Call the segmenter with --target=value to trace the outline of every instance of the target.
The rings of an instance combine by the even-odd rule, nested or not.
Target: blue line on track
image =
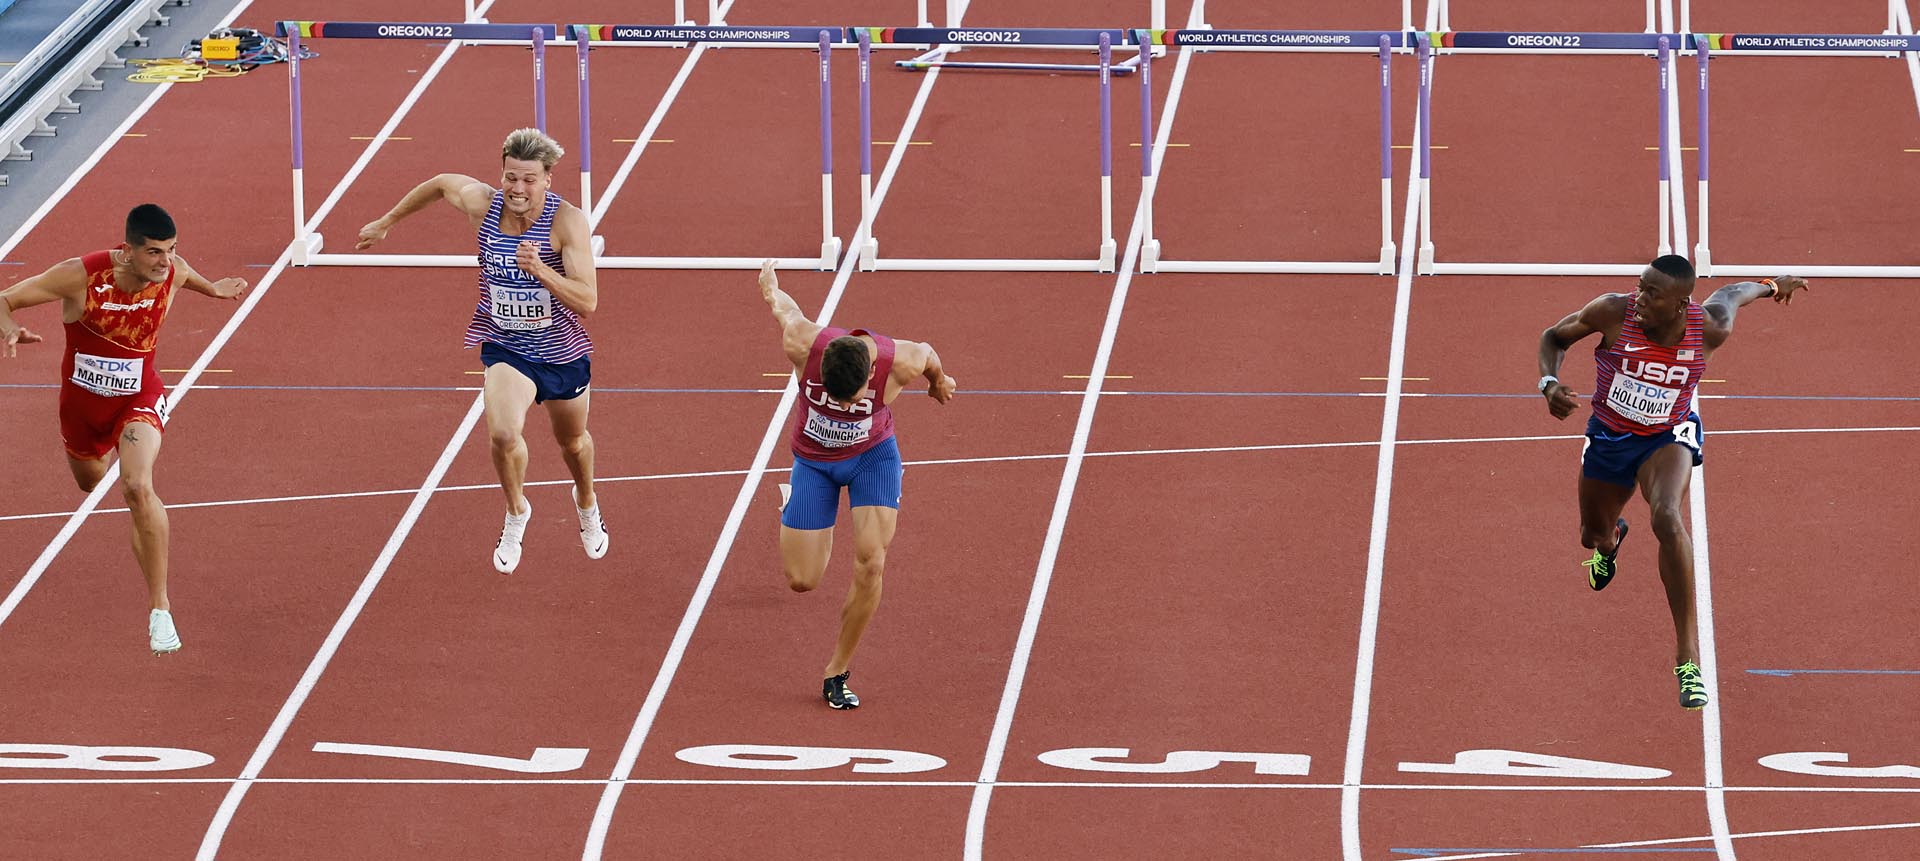
[[[1920,675],[1920,669],[1748,669],[1746,673],[1758,675],[1782,678],[1801,675]]]
[[[1468,847],[1464,848],[1393,848],[1392,852],[1427,858],[1452,855],[1491,853],[1507,853],[1525,855],[1548,854],[1616,854],[1715,853],[1713,847],[1649,847],[1539,848],[1535,847],[1481,848]]]
[[[277,385],[209,383],[198,387],[209,390],[415,392],[469,392],[477,390],[479,386]],[[1272,391],[1268,392],[1197,391],[1106,391],[1104,395],[1145,397],[1340,398],[1379,398],[1381,393]],[[1725,400],[1850,402],[1920,402],[1920,396],[1795,396],[1773,395],[1721,395],[1708,397]],[[594,391],[606,393],[683,394],[780,394],[782,388],[674,388],[652,387],[596,387]],[[1416,398],[1502,399],[1538,399],[1538,395],[1503,393],[1413,393],[1405,396]],[[1019,396],[1081,396],[1083,392],[1058,390],[969,390],[968,395]],[[0,383],[0,388],[33,389],[57,389],[57,383]]]

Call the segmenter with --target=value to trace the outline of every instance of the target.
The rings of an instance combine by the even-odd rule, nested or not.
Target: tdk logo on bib
[[[70,379],[75,384],[85,390],[101,396],[114,397],[134,394],[140,392],[144,371],[145,358],[132,358],[102,357],[76,352],[74,356],[74,368]]]

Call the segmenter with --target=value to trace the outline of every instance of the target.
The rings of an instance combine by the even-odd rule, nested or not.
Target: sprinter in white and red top
[[[1682,509],[1693,467],[1703,463],[1704,433],[1693,403],[1709,356],[1730,338],[1737,309],[1763,297],[1787,304],[1807,283],[1796,276],[1730,284],[1715,291],[1703,304],[1691,301],[1696,272],[1685,257],[1666,254],[1644,269],[1635,294],[1604,294],[1543,332],[1539,346],[1540,389],[1554,418],[1564,420],[1579,407],[1578,394],[1556,378],[1567,347],[1592,334],[1603,335],[1595,350],[1597,373],[1592,416],[1588,422],[1579,490],[1582,545],[1594,552],[1584,563],[1591,590],[1602,590],[1616,573],[1615,560],[1629,524],[1620,516],[1637,487],[1645,497],[1660,548],[1659,568],[1676,631],[1676,668],[1683,708],[1702,709],[1709,699],[1698,662],[1692,546]]]
[[[492,459],[508,504],[503,529],[491,556],[494,569],[506,575],[516,570],[531,509],[523,490],[528,457],[523,434],[526,411],[544,402],[564,461],[572,476],[580,538],[589,559],[601,559],[610,544],[593,486],[594,442],[587,428],[590,397],[592,344],[582,322],[597,308],[597,276],[586,214],[550,190],[553,166],[565,153],[558,143],[536,128],[511,131],[503,144],[501,188],[460,174],[440,174],[411,190],[391,211],[360,229],[357,249],[373,247],[401,219],[442,199],[466,215],[477,236],[480,296],[464,336],[465,347],[478,347],[485,371],[483,395]]]
[[[794,461],[791,485],[783,485],[780,547],[785,575],[793,591],[807,593],[818,586],[827,566],[842,487],[846,487],[854,537],[854,577],[844,606],[835,650],[823,674],[823,699],[836,710],[858,707],[860,700],[846,686],[851,658],[879,602],[887,549],[894,535],[901,495],[902,460],[895,439],[890,404],[908,384],[924,377],[928,395],[943,405],[952,399],[956,385],[929,344],[894,339],[859,329],[827,328],[806,318],[792,298],[778,287],[773,261],[764,263],[758,279],[762,294],[780,327],[784,352],[798,375],[801,398],[790,437]]]

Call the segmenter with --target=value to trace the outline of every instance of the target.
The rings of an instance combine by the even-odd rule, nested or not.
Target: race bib
[[[492,285],[490,289],[492,318],[499,328],[510,331],[519,331],[543,329],[553,325],[552,294],[542,287],[507,287]]]
[[[871,435],[873,419],[869,418],[851,421],[826,416],[809,407],[809,415],[803,431],[807,437],[826,447],[833,448],[845,447],[867,441]]]
[[[138,394],[141,390],[144,374],[144,358],[122,358],[102,357],[75,352],[71,382],[85,390],[101,396],[116,397]]]
[[[1680,390],[1651,384],[1616,372],[1606,399],[1607,405],[1624,418],[1645,425],[1655,425],[1664,423],[1672,413],[1680,394]]]

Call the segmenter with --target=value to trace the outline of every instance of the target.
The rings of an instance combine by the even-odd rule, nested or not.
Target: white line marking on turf
[[[583,861],[598,861],[602,856],[618,802],[694,632],[775,449],[787,429],[787,417],[798,396],[797,384],[790,377],[770,421],[701,577],[621,751],[609,781],[596,806],[582,856]],[[842,262],[815,321],[827,325],[858,265],[858,254],[847,254]],[[939,74],[939,69],[928,71],[895,140],[910,140]],[[908,147],[895,146],[875,188],[872,214],[876,216]],[[857,247],[872,230],[871,222],[861,222],[852,247]]]
[[[1145,217],[1155,186],[1144,191],[1137,204],[1091,368],[1030,591],[978,779],[968,809],[963,856],[967,861],[979,861],[983,858],[986,823],[994,788],[1005,752],[1058,555],[1112,353],[1145,232]],[[1162,164],[1194,53],[1192,48],[1182,48],[1171,79],[1152,154],[1156,168]],[[1196,0],[1190,11],[1189,26],[1199,26],[1205,0]]]
[[[437,486],[483,413],[484,399],[482,395],[476,397],[458,428],[446,445],[365,577],[259,743],[221,803],[203,838],[196,856],[199,861],[212,861],[216,856],[222,839],[249,788],[256,780],[372,594],[380,583]]]
[[[1377,440],[1328,442],[1091,451],[1084,453],[1089,458],[1154,456],[1364,448],[1378,446]],[[416,491],[412,488],[177,503],[168,503],[168,510],[305,502],[410,495]],[[1920,426],[1903,427],[1723,429],[1712,431],[1713,436],[1740,435],[1920,432]],[[1477,444],[1580,440],[1579,435],[1528,435],[1524,436],[1398,439],[1397,446]],[[1066,459],[1067,454],[1053,453],[917,460],[905,461],[904,466],[966,465]],[[745,476],[749,469],[707,471],[595,477],[596,484]],[[0,516],[0,522],[70,517],[75,512],[61,511]],[[498,484],[447,485],[436,489],[435,494],[459,492],[498,490]],[[525,487],[571,487],[571,478],[526,482]],[[94,514],[123,514],[129,510],[125,508],[98,508]],[[766,473],[788,472],[787,468],[767,468]]]
[[[1403,227],[1380,438],[1352,700],[1342,782],[1341,825],[1344,861],[1361,861],[1360,798],[1383,585],[1399,409],[1405,374],[1406,345],[1421,193],[1418,150],[1410,151]],[[1410,140],[1418,142],[1421,131],[1416,117]]]

